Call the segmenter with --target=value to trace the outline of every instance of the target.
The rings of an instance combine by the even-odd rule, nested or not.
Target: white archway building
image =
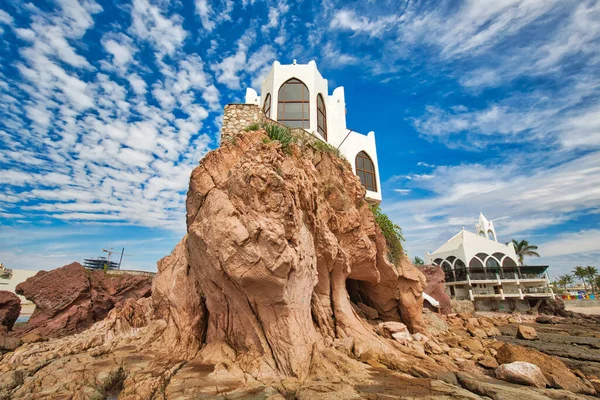
[[[380,203],[382,198],[375,139],[375,135],[372,131],[365,135],[352,131],[346,127],[346,107],[343,87],[338,87],[329,95],[328,81],[324,79],[318,70],[315,61],[311,61],[307,64],[282,65],[276,60],[266,78],[262,83],[260,96],[254,89],[247,88],[245,99],[246,104],[257,104],[265,113],[266,117],[294,128],[302,128],[335,147],[345,156],[367,190],[366,199],[372,203]]]
[[[483,310],[497,308],[508,309],[514,306],[522,310],[527,310],[537,301],[544,298],[550,298],[554,296],[552,291],[548,286],[547,265],[519,265],[518,258],[512,242],[505,244],[498,242],[493,222],[489,221],[480,213],[478,221],[475,226],[477,234],[463,229],[432,253],[425,253],[426,263],[439,266],[444,270],[447,290],[452,298],[473,300],[477,309]],[[505,300],[514,300],[513,305],[508,304]]]

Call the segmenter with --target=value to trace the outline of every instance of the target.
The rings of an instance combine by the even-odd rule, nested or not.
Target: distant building
[[[7,268],[0,262],[0,290],[10,291],[11,292],[16,293],[16,286],[39,272],[34,270],[27,270],[13,269]],[[20,299],[22,304],[32,303],[26,299],[22,296],[18,296]]]
[[[347,159],[367,191],[366,200],[372,203],[378,203],[382,200],[374,131],[364,135],[346,128],[346,107],[343,87],[338,87],[329,95],[328,81],[322,77],[314,61],[304,64],[283,65],[276,61],[262,84],[260,96],[254,89],[248,88],[245,97],[246,104],[253,104],[260,107],[267,118],[281,123],[291,128],[301,128],[337,148]]]
[[[518,258],[512,243],[506,245],[498,242],[496,232],[493,223],[480,214],[475,233],[463,229],[434,252],[426,254],[426,263],[439,266],[445,271],[446,289],[450,296],[459,300],[466,299],[474,301],[476,309],[481,310],[529,310],[541,299],[554,297],[554,293],[548,285],[547,265],[537,266],[518,265]]]

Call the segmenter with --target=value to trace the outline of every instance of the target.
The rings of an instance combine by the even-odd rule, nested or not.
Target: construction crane
[[[113,250],[112,246],[109,250],[107,250],[103,248],[102,251],[108,253],[107,257],[107,261],[106,265],[109,266],[111,262],[110,261],[111,255],[113,254],[117,254],[118,252],[113,251]],[[124,254],[124,248],[122,248],[120,259],[117,269],[118,268],[119,270],[122,262],[123,256],[131,256],[127,254]]]

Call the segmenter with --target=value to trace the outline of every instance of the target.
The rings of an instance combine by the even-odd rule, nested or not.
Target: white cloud
[[[226,21],[231,20],[231,15],[234,5],[233,0],[216,0],[212,1],[202,0],[195,0],[195,6],[196,14],[199,16],[204,29],[211,32],[216,26]],[[217,13],[214,12],[214,9],[221,10]]]
[[[176,51],[180,49],[188,34],[182,26],[182,17],[174,13],[171,17],[165,17],[159,7],[151,4],[148,0],[133,0],[133,6],[131,11],[132,19],[131,32],[140,39],[150,42],[156,50],[157,57],[161,58],[165,55],[173,55]]]

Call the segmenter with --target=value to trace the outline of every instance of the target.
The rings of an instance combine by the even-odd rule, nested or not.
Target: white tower
[[[488,221],[484,215],[480,212],[479,218],[477,223],[475,227],[477,234],[485,237],[491,240],[492,239],[497,242],[497,238],[494,226],[492,221]],[[490,237],[490,233],[491,235],[493,237]]]
[[[337,87],[329,96],[328,81],[324,79],[318,70],[315,61],[311,61],[307,64],[298,64],[295,59],[292,65],[283,65],[276,61],[261,86],[260,96],[254,89],[247,88],[245,100],[246,104],[255,104],[261,107],[267,118],[284,124],[292,128],[301,128],[338,149],[350,163],[354,171],[367,191],[366,200],[372,203],[380,203],[382,198],[375,139],[375,135],[372,131],[365,135],[356,132],[346,127],[346,107],[343,87]]]

